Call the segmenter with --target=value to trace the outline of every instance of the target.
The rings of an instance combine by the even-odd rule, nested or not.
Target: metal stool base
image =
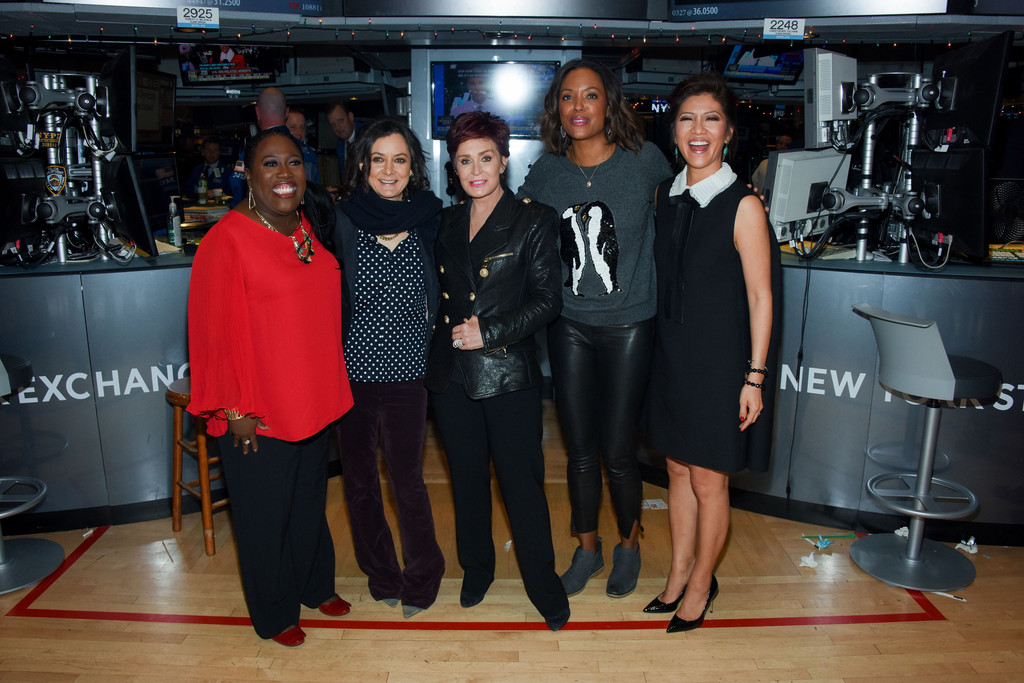
[[[0,556],[4,557],[4,564],[0,565],[0,595],[34,585],[48,576],[62,564],[65,558],[64,548],[52,540],[35,538],[11,538],[0,542]]]
[[[858,539],[850,547],[850,557],[858,567],[871,576],[889,585],[909,589],[925,591],[950,591],[965,587],[974,581],[976,573],[973,563],[959,552],[943,544],[923,538],[918,561],[909,561],[904,555],[908,540],[893,534],[875,534]]]

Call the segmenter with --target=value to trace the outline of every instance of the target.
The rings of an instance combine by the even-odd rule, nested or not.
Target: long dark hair
[[[311,182],[307,178],[301,208],[302,212],[310,223],[318,240],[325,245],[330,243],[336,218],[334,213],[333,200],[329,192],[321,185]],[[262,131],[248,140],[244,150],[244,167],[250,171],[254,159],[257,146],[264,140],[275,135],[284,137],[294,145],[297,153],[301,157],[302,153],[298,143],[287,129],[272,127]]]
[[[395,117],[381,117],[362,127],[357,133],[346,154],[346,185],[350,192],[359,183],[369,192],[368,173],[373,145],[378,139],[394,134],[402,135],[410,152],[410,175],[407,191],[429,189],[429,177],[427,176],[425,156],[421,144],[415,134],[403,120]]]
[[[541,137],[548,151],[560,155],[565,154],[571,142],[567,135],[564,139],[559,132],[562,126],[559,111],[560,95],[564,79],[571,71],[581,68],[589,69],[598,74],[604,88],[608,105],[608,113],[606,117],[606,127],[609,141],[638,154],[644,142],[643,127],[638,117],[626,103],[621,83],[608,67],[601,63],[590,59],[582,58],[572,60],[563,65],[556,74],[544,98],[544,113],[540,119],[541,129]]]

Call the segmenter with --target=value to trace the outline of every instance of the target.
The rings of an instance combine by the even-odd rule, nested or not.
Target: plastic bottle
[[[207,191],[208,185],[205,173],[201,173],[197,185],[198,204],[207,204]]]
[[[167,233],[168,241],[172,246],[179,247],[182,245],[181,224],[181,217],[178,211],[178,196],[171,196],[168,211],[168,216]]]

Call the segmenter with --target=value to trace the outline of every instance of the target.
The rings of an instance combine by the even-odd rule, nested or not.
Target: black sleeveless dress
[[[688,193],[670,198],[668,194],[672,184],[671,178],[658,187],[655,250],[658,295],[655,346],[646,411],[646,432],[649,443],[667,456],[686,463],[729,473],[745,470],[767,471],[770,457],[775,398],[779,374],[777,359],[781,306],[781,265],[777,240],[771,235],[772,257],[773,324],[768,355],[768,373],[763,396],[764,408],[756,423],[744,432],[739,432],[739,396],[751,352],[748,302],[740,258],[734,244],[734,224],[739,202],[751,192],[737,179],[702,209]],[[753,374],[751,381],[761,382],[761,375]]]

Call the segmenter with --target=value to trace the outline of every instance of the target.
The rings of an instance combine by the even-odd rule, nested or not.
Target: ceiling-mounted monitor
[[[703,2],[694,2],[690,0],[668,0],[668,21],[711,21],[720,20],[778,18],[803,18],[849,16],[944,14],[948,13],[968,14],[974,0],[859,0],[723,0]]]

